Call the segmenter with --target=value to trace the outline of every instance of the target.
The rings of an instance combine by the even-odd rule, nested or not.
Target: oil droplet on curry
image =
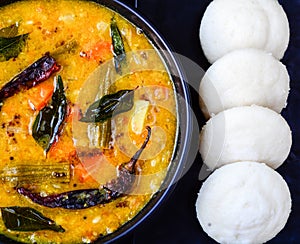
[[[0,8],[0,152],[0,207],[1,211],[0,226],[0,233],[15,240],[26,243],[90,243],[115,231],[132,219],[141,211],[159,189],[167,173],[174,151],[178,126],[176,110],[176,99],[171,78],[153,45],[141,30],[114,11],[93,2],[83,1],[21,1]]]

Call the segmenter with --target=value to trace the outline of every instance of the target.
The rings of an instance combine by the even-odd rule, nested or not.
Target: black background
[[[216,243],[202,231],[197,219],[194,205],[196,200],[197,195],[202,183],[198,178],[199,173],[202,165],[201,159],[198,154],[194,163],[188,172],[178,183],[175,189],[165,202],[149,217],[135,229],[125,236],[114,242],[115,244],[132,243],[138,244],[143,243],[187,243],[191,244],[206,243]],[[287,224],[285,228],[273,239],[268,243],[300,243],[300,191],[300,142],[300,41],[300,0],[292,0],[284,1],[280,1],[287,14],[290,24],[290,28],[291,34],[289,47],[282,61],[287,66],[291,80],[291,89],[287,107],[282,113],[288,122],[293,132],[293,146],[289,157],[283,166],[277,170],[282,175],[289,185],[293,201],[292,212]],[[207,0],[187,0],[183,1],[165,0],[122,0],[122,2],[133,8],[150,22],[169,44],[173,51],[187,57],[195,62],[205,70],[210,67],[202,51],[199,40],[199,28],[202,16],[206,8],[211,1]],[[191,88],[193,110],[197,117],[199,128],[203,126],[204,120],[198,106],[198,102],[197,91]]]

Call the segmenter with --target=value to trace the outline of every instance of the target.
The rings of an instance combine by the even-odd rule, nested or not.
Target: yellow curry
[[[64,0],[48,1],[18,1],[0,9],[0,153],[0,206],[1,210],[0,225],[0,233],[15,240],[26,243],[90,243],[103,236],[110,234],[135,217],[159,189],[165,177],[173,155],[177,132],[176,100],[172,81],[156,49],[142,31],[117,13],[96,3],[87,1]]]

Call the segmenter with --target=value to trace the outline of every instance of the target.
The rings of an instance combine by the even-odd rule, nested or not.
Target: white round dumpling
[[[200,39],[203,50],[209,62],[212,63],[227,53],[236,49],[251,48],[263,49],[271,53],[278,59],[282,58],[287,48],[289,40],[289,25],[287,17],[283,9],[277,0],[213,0],[207,8],[202,19],[200,27]]]
[[[256,161],[264,163],[275,169],[283,163],[289,154],[292,142],[291,132],[289,126],[283,117],[279,114],[267,108],[254,105],[252,106],[236,107],[224,111],[209,119],[203,128],[200,134],[200,143],[199,150],[204,163],[212,170],[223,165],[239,161]]]
[[[269,24],[270,24],[269,31],[268,40],[264,48],[267,51],[272,53],[275,58],[279,59],[283,58],[285,52],[288,46],[290,35],[289,24],[288,19],[284,10],[277,0],[257,0],[257,1],[265,12],[267,12]]]
[[[285,226],[291,210],[291,199],[289,190],[287,185],[283,178],[274,170],[264,164],[255,162],[237,162],[220,168],[207,178],[199,192],[196,204],[197,217],[204,231],[211,237],[220,243],[240,244],[241,243],[257,244],[264,243],[276,236]]]
[[[200,84],[199,92],[201,109],[205,113],[207,117],[233,107],[252,105],[254,104],[267,107],[279,113],[286,105],[289,89],[289,76],[285,66],[271,55],[259,49],[241,49],[230,52],[212,64],[205,74]]]

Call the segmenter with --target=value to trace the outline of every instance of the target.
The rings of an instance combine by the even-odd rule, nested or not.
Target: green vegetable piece
[[[58,75],[57,80],[50,104],[49,104],[41,110],[39,112],[33,124],[32,131],[32,135],[39,145],[43,148],[45,153],[47,153],[51,147],[53,143],[57,140],[57,136],[61,129],[62,125],[67,113],[67,101],[64,92],[64,88],[62,79],[60,75]]]
[[[80,120],[82,122],[88,122],[86,123],[95,122],[102,122],[118,114],[128,111],[133,107],[134,101],[133,102],[134,94],[134,90],[121,90],[113,94],[109,94],[104,96],[99,100],[95,101],[94,103],[90,105],[85,114]]]
[[[38,162],[32,163],[23,162],[23,164],[15,164],[11,162],[4,167],[0,170],[0,179],[3,183],[8,182],[13,183],[19,186],[29,184],[41,184],[46,181],[50,183],[69,183],[71,176],[71,171],[70,167],[69,162],[62,162],[45,164],[45,162]]]
[[[0,37],[11,38],[9,37],[14,37],[18,35],[18,23],[14,23],[16,24],[13,24],[7,27],[3,27],[5,28],[0,29]]]
[[[13,231],[18,231],[27,232],[43,230],[51,230],[57,232],[66,232],[60,225],[58,225],[52,220],[46,217],[36,210],[28,207],[12,206],[14,207],[7,207],[1,208],[2,218],[6,228]]]
[[[21,51],[22,51],[29,34],[23,34],[25,35],[21,35],[13,37],[0,37],[0,60],[1,62],[9,60],[9,59],[17,57]]]
[[[122,37],[117,25],[116,20],[113,18],[111,21],[110,29],[112,41],[113,49],[114,62],[115,68],[117,73],[121,74],[122,72],[122,65],[125,63],[126,59],[126,54],[124,45]]]

